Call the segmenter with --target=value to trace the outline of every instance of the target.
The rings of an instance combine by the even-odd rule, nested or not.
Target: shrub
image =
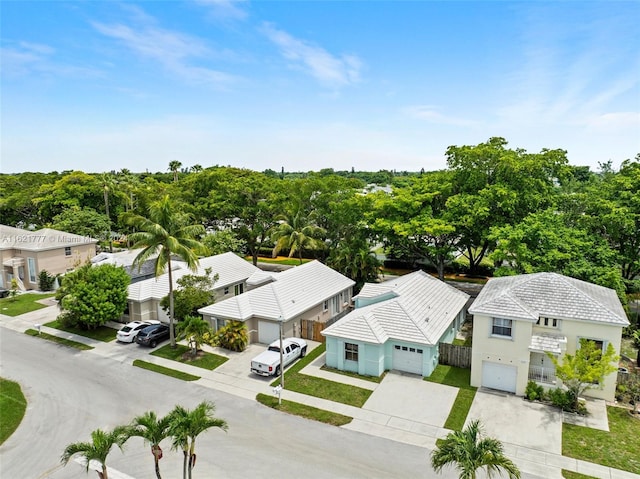
[[[249,341],[247,328],[244,323],[237,321],[229,321],[225,326],[219,329],[215,336],[215,344],[226,349],[239,352],[245,349]]]
[[[525,390],[525,397],[530,401],[536,401],[536,400],[540,401],[544,400],[545,396],[545,392],[544,388],[540,385],[533,381],[529,381]]]
[[[55,276],[52,275],[47,271],[43,269],[39,272],[38,279],[39,289],[42,291],[52,291],[55,280]]]
[[[577,402],[574,395],[571,391],[560,388],[556,388],[548,391],[548,396],[553,405],[565,411],[574,412],[579,412],[580,405],[576,406]]]

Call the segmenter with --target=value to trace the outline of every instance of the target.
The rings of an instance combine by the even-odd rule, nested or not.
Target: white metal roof
[[[503,277],[490,279],[469,309],[469,313],[514,319],[536,320],[540,317],[549,317],[563,319],[592,321],[626,327],[629,323],[623,308],[615,291],[607,288],[556,273],[538,273]]]
[[[278,320],[281,316],[286,321],[299,315],[353,286],[355,282],[318,261],[312,261],[273,275],[274,282],[265,285],[200,309],[199,313],[214,317],[245,321],[253,316],[267,319]]]
[[[204,274],[207,268],[211,268],[211,272],[220,276],[213,287],[217,289],[239,283],[244,281],[259,269],[249,262],[230,252],[218,255],[199,259],[199,265],[196,272],[192,271],[185,266],[172,272],[172,276],[174,288],[176,288],[178,279],[188,274],[195,274],[200,275]],[[152,298],[160,299],[169,293],[168,274],[166,273],[157,277],[148,279],[131,284],[128,288],[128,299],[135,301],[144,301]]]
[[[397,296],[355,310],[321,332],[324,335],[381,344],[391,339],[430,345],[436,344],[465,305],[469,297],[466,293],[462,292],[422,271],[416,272],[378,284],[367,285],[362,289],[369,298],[392,292]]]

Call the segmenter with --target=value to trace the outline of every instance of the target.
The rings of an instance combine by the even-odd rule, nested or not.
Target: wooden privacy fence
[[[326,327],[326,324],[311,320],[301,319],[301,327],[300,334],[302,338],[324,343],[325,341],[325,337],[321,335],[321,331]]]
[[[472,348],[467,346],[462,346],[445,343],[439,343],[439,363],[445,365],[449,365],[462,368],[471,368],[471,354]]]

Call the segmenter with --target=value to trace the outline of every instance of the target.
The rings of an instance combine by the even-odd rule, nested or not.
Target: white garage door
[[[482,369],[482,385],[483,387],[515,393],[516,389],[517,368],[513,366],[489,362],[484,361]]]
[[[279,323],[275,322],[265,321],[259,321],[258,328],[259,342],[265,344],[269,344],[274,341],[279,339]]]
[[[422,375],[423,371],[423,350],[424,349],[406,346],[394,345],[393,354],[393,369],[406,372]]]

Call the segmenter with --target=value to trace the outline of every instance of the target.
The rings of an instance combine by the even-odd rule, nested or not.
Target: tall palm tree
[[[91,434],[92,442],[83,442],[73,443],[67,446],[64,451],[60,460],[65,466],[73,456],[78,455],[84,458],[87,472],[90,466],[90,461],[96,461],[101,464],[102,470],[97,472],[100,479],[108,479],[108,473],[106,463],[106,458],[114,445],[118,446],[121,450],[123,445],[126,440],[126,427],[119,426],[112,431],[94,430]]]
[[[204,247],[196,238],[204,234],[204,226],[190,224],[190,217],[177,209],[169,196],[165,195],[162,199],[151,204],[148,213],[148,218],[131,213],[126,213],[123,217],[125,223],[135,228],[137,232],[130,235],[130,239],[134,242],[133,248],[143,248],[135,259],[133,264],[139,267],[148,259],[157,254],[155,265],[155,277],[160,276],[167,269],[169,285],[169,319],[171,348],[175,348],[173,280],[171,262],[171,255],[178,255],[192,271],[196,271],[199,264],[197,252],[202,251]]]
[[[170,413],[171,419],[170,434],[173,439],[173,449],[181,448],[183,452],[183,479],[192,478],[192,470],[196,463],[195,445],[196,437],[201,433],[213,427],[217,427],[225,431],[229,428],[225,420],[213,417],[215,409],[214,403],[204,401],[190,411],[179,405]]]
[[[325,246],[321,238],[326,233],[324,229],[313,223],[312,215],[305,215],[301,207],[294,214],[280,217],[279,223],[273,230],[271,237],[275,244],[272,255],[276,256],[282,249],[289,248],[289,256],[291,259],[297,252],[299,259],[301,265],[302,263],[302,252],[304,248],[313,249],[321,249]]]
[[[110,192],[114,189],[116,183],[115,179],[113,175],[109,173],[101,173],[100,176],[100,180],[102,184],[105,207],[106,218],[109,226],[108,225],[107,239],[109,243],[109,249],[112,254],[113,251],[111,233],[111,228],[110,207],[109,196]]]
[[[169,170],[173,173],[174,181],[175,182],[177,182],[178,178],[178,172],[182,164],[180,161],[174,160],[169,162]]]
[[[148,411],[142,415],[134,418],[131,424],[126,430],[127,438],[132,437],[141,437],[145,443],[151,445],[151,452],[154,458],[155,470],[157,479],[161,479],[159,461],[162,457],[162,450],[160,447],[160,442],[169,436],[169,431],[171,416],[169,415],[159,419],[154,411]]]
[[[478,469],[486,468],[486,475],[489,479],[496,473],[501,474],[505,471],[510,479],[520,479],[520,472],[513,462],[504,455],[502,443],[496,439],[483,437],[481,424],[479,420],[473,420],[463,431],[455,431],[447,435],[443,442],[431,453],[431,465],[437,474],[447,465],[455,465],[459,472],[459,479],[475,479]]]

